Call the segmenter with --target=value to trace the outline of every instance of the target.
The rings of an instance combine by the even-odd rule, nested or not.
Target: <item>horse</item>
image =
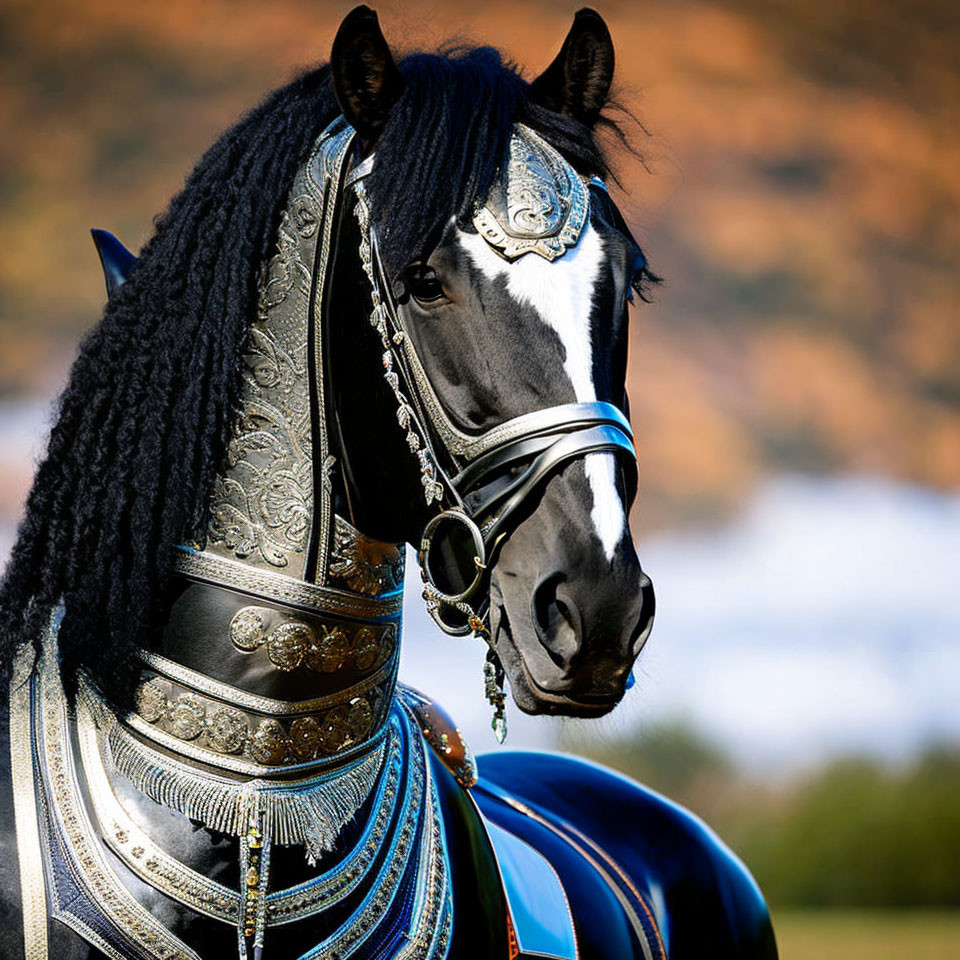
[[[491,48],[461,48],[394,59],[373,11],[359,6],[341,22],[329,61],[275,92],[209,148],[137,257],[107,233],[95,233],[109,294],[103,318],[82,343],[39,466],[0,594],[0,644],[9,692],[3,736],[0,953],[32,960],[254,958],[646,958],[775,958],[769,912],[746,866],[694,815],[617,773],[569,756],[503,751],[474,759],[449,714],[423,693],[396,684],[405,543],[416,546],[426,607],[444,631],[486,643],[485,686],[499,736],[504,735],[504,681],[524,712],[598,718],[620,702],[653,621],[653,595],[626,524],[638,477],[625,391],[628,307],[656,278],[605,186],[609,170],[595,133],[618,128],[606,115],[615,57],[608,27],[595,11],[581,9],[551,66],[529,84]]]

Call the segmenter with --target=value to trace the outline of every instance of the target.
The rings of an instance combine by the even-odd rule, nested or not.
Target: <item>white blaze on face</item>
[[[459,240],[476,267],[489,279],[505,276],[508,293],[519,303],[532,307],[547,326],[556,332],[565,349],[564,367],[578,402],[591,402],[597,399],[592,376],[593,366],[590,318],[596,286],[600,276],[603,259],[603,243],[588,221],[576,245],[553,263],[531,252],[510,263],[497,255],[479,234],[459,231]],[[595,453],[586,455],[584,466],[593,497],[592,520],[609,562],[626,529],[625,512],[615,483],[615,455],[611,453]]]

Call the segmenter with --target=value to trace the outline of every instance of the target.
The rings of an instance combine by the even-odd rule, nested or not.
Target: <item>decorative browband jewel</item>
[[[480,235],[506,258],[515,259],[527,253],[535,253],[552,262],[577,244],[588,214],[588,193],[583,181],[555,149],[524,124],[517,124],[510,138],[503,174],[495,181],[484,204],[474,216],[473,223]]]

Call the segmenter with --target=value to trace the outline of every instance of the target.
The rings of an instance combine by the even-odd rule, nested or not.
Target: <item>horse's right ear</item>
[[[608,27],[602,17],[593,9],[583,8],[577,12],[569,32],[558,55],[542,74],[532,82],[529,92],[530,100],[553,111],[570,115],[590,127],[594,124],[606,102],[614,72],[614,48]]]
[[[381,30],[376,13],[364,4],[353,9],[344,19],[334,40],[330,65],[334,91],[341,110],[347,120],[356,130],[365,151],[372,147],[383,128],[390,110],[402,92],[403,82]]]

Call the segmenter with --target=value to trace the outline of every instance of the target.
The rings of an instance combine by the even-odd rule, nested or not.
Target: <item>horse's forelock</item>
[[[584,176],[606,175],[607,163],[591,129],[569,117],[542,108],[528,101],[529,84],[495,49],[455,47],[437,54],[412,54],[399,62],[405,85],[403,94],[394,106],[376,149],[376,160],[369,184],[372,208],[387,269],[395,276],[409,263],[424,254],[424,242],[452,217],[463,227],[470,222],[477,204],[485,199],[507,149],[512,129],[521,120],[553,143]]]

